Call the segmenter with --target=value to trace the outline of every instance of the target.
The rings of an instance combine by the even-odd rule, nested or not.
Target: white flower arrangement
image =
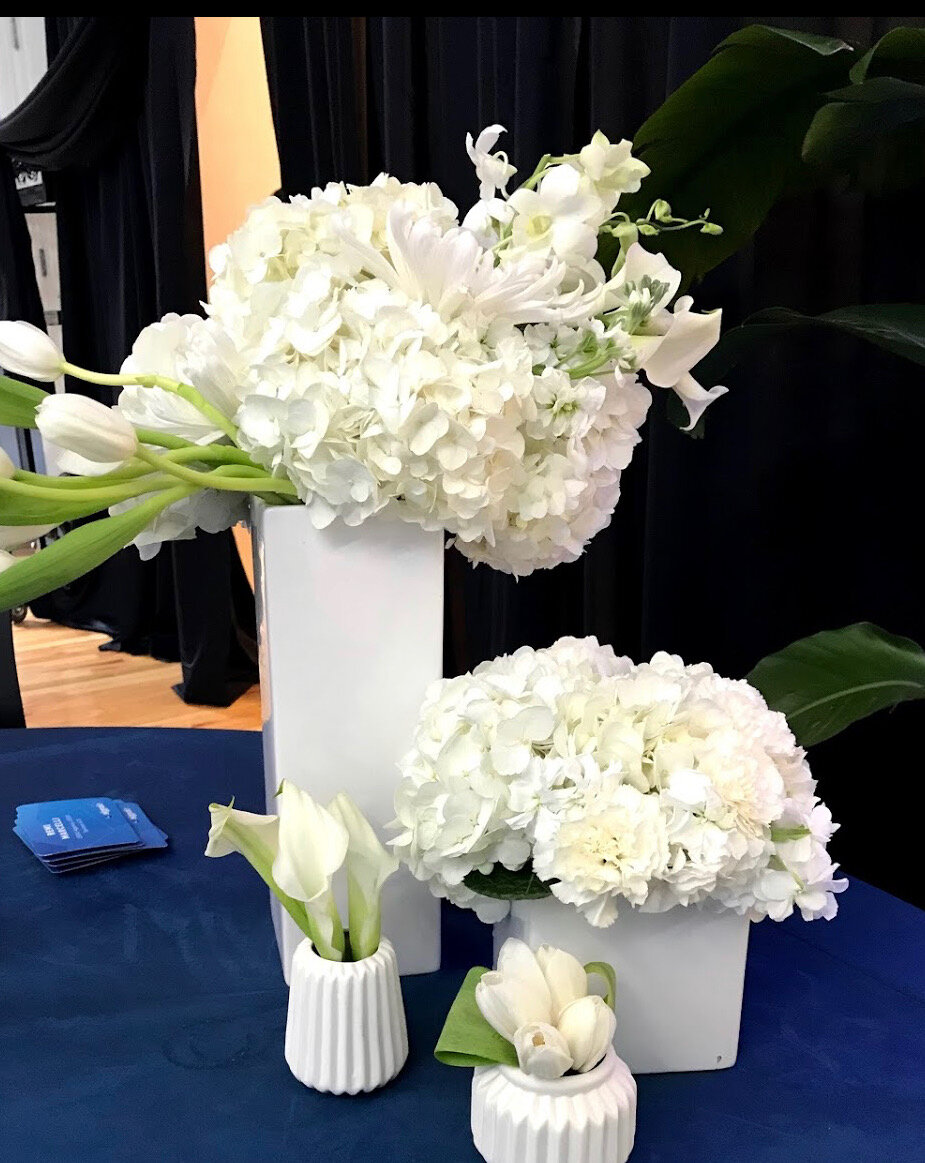
[[[759,692],[745,681],[722,678],[707,663],[687,666],[676,656],[661,653],[639,665],[591,639],[563,638],[546,650],[525,648],[477,667],[472,673],[434,683],[425,697],[412,748],[400,764],[402,776],[396,794],[396,853],[436,895],[475,909],[484,921],[498,921],[508,912],[508,899],[550,894],[577,907],[593,926],[609,926],[623,904],[654,912],[709,901],[753,918],[783,920],[797,907],[807,920],[836,915],[835,895],[847,887],[825,850],[836,826],[815,793],[815,782],[783,714],[770,710]]]

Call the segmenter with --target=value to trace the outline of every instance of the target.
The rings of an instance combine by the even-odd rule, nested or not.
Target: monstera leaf
[[[860,623],[833,631],[825,631],[800,640],[759,662],[747,678],[764,696],[770,706],[784,714],[799,743],[806,747],[835,735],[855,721],[904,701],[925,698],[925,651],[911,639],[894,636],[870,623]]]

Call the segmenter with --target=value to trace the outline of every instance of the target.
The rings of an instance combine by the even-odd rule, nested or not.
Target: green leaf
[[[654,243],[687,278],[698,278],[741,247],[758,228],[777,199],[806,179],[800,149],[814,114],[825,101],[825,92],[846,82],[854,54],[846,42],[752,25],[733,34],[719,45],[710,60],[671,95],[634,136],[634,151],[652,170],[638,194],[622,196],[619,209],[640,218],[655,198],[667,199],[676,215],[695,218],[709,207],[711,220],[723,227],[722,236],[703,235],[688,231],[660,236]]]
[[[594,961],[583,965],[587,975],[597,975],[603,978],[607,986],[607,990],[604,999],[611,1009],[615,1009],[616,985],[616,976],[612,965],[602,961]]]
[[[890,31],[874,46],[863,55],[852,68],[849,75],[852,83],[859,84],[873,76],[889,76],[913,82],[925,83],[925,30],[907,27],[900,27]]]
[[[484,874],[478,871],[470,872],[464,879],[464,884],[473,891],[489,898],[507,900],[526,900],[541,899],[552,895],[549,884],[539,879],[533,870],[532,864],[528,864],[517,870],[509,870],[497,863],[489,874]]]
[[[776,844],[788,842],[803,838],[805,836],[809,835],[811,831],[809,827],[803,825],[791,826],[793,827],[781,826],[772,826],[770,830],[771,840]]]
[[[729,370],[744,360],[759,353],[767,342],[789,333],[809,328],[825,328],[857,337],[913,362],[925,365],[925,305],[916,303],[896,303],[892,304],[868,304],[842,308],[817,316],[807,316],[789,308],[775,307],[760,311],[747,318],[743,324],[726,332],[718,344],[697,366],[694,373],[698,379],[708,383],[721,382]]]
[[[27,383],[6,376],[0,375],[0,425],[5,425],[22,428],[36,428],[35,411],[37,406],[47,394],[45,391]]]
[[[19,559],[0,574],[0,611],[27,604],[35,598],[72,581],[93,569],[129,543],[148,525],[161,510],[195,490],[185,487],[177,487],[144,501],[126,512],[73,529],[38,552]]]
[[[747,678],[764,696],[770,706],[784,714],[799,743],[806,747],[835,735],[855,721],[904,701],[925,698],[925,651],[911,639],[894,636],[869,623],[859,623],[834,631],[825,631],[800,640],[760,661]]]
[[[475,989],[482,976],[489,971],[486,967],[474,967],[468,973],[452,1005],[434,1051],[436,1059],[446,1065],[468,1067],[502,1064],[517,1066],[518,1060],[514,1046],[492,1028],[481,1014],[475,999]]]

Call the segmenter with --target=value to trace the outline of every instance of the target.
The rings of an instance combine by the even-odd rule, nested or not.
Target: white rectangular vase
[[[505,939],[518,936],[534,949],[545,943],[568,950],[584,964],[598,959],[613,964],[617,977],[615,1049],[634,1074],[723,1069],[736,1063],[749,927],[749,920],[729,911],[676,907],[664,913],[642,913],[624,905],[611,928],[592,928],[575,908],[549,898],[537,901],[514,901],[509,917],[495,927],[495,955]]]
[[[256,501],[252,507],[267,807],[272,813],[275,793],[282,777],[294,781],[324,803],[342,789],[349,793],[379,831],[394,817],[393,796],[398,777],[396,763],[408,748],[427,685],[442,676],[443,596],[443,534],[423,532],[417,525],[373,518],[355,529],[336,522],[323,530],[314,529],[304,506],[268,506]],[[425,973],[440,968],[440,903],[403,868],[384,886],[382,931],[397,949],[401,973]],[[304,935],[271,897],[276,935],[287,983],[292,955]],[[345,900],[339,902],[346,918]]]

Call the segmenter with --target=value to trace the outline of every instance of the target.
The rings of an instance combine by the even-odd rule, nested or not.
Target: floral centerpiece
[[[689,372],[719,338],[720,312],[695,313],[689,296],[676,297],[683,276],[642,244],[654,234],[688,228],[719,233],[706,215],[691,222],[675,218],[666,202],[655,201],[644,218],[632,219],[617,208],[622,194],[637,191],[649,168],[632,156],[630,142],[611,143],[600,131],[578,154],[544,157],[520,187],[507,193],[516,168],[494,148],[503,127],[493,125],[466,143],[480,182],[480,200],[463,217],[435,184],[404,183],[383,173],[367,187],[333,183],[286,201],[270,197],[210,256],[214,277],[205,317],[170,315],[142,331],[119,374],[98,373],[70,365],[46,335],[24,323],[0,322],[0,365],[14,373],[49,381],[63,373],[122,390],[114,409],[80,397],[47,395],[7,378],[0,387],[0,406],[15,424],[35,423],[76,480],[5,471],[0,482],[0,523],[50,527],[109,507],[114,523],[91,538],[75,530],[28,563],[5,558],[0,600],[18,604],[84,571],[133,539],[147,555],[162,541],[225,528],[244,516],[243,499],[251,493],[274,503],[304,503],[319,529],[336,519],[355,526],[378,513],[449,533],[464,555],[517,575],[575,559],[610,517],[651,399],[648,385],[675,389],[694,420],[724,388],[702,389]]]
[[[807,920],[836,915],[836,895],[847,886],[828,857],[827,844],[836,826],[818,796],[807,762],[783,715],[769,709],[760,693],[745,681],[721,678],[706,662],[687,667],[677,656],[659,653],[649,663],[635,664],[592,639],[563,638],[546,650],[524,648],[433,686],[426,696],[412,750],[403,759],[398,790],[396,851],[435,894],[475,909],[483,920],[498,921],[508,912],[508,900],[549,895],[577,908],[593,926],[609,926],[626,905],[653,912],[710,901],[756,920],[768,916],[781,921],[798,907]]]

